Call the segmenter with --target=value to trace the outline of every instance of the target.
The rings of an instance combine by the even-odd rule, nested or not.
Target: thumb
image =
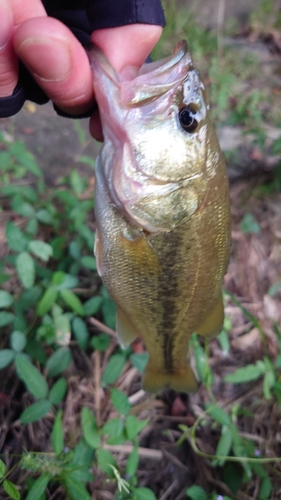
[[[136,24],[119,27],[97,30],[92,33],[91,37],[91,41],[95,44],[102,50],[113,67],[120,73],[125,74],[127,78],[133,78],[148,56],[160,38],[162,31],[162,27],[156,25]],[[90,122],[90,131],[95,140],[102,141],[103,137],[100,119],[98,110],[96,110],[92,116]]]
[[[97,30],[92,33],[91,37],[91,41],[97,45],[104,53],[112,65],[118,72],[122,72],[127,68],[134,68],[138,69],[142,65],[161,36],[162,30],[162,26],[143,24],[134,24],[120,27]]]

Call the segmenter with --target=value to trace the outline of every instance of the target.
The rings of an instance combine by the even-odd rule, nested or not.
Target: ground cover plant
[[[140,387],[141,374],[148,360],[141,342],[136,342],[124,352],[118,345],[115,335],[115,306],[108,296],[97,273],[93,250],[95,227],[93,208],[93,159],[81,154],[75,167],[47,186],[36,157],[4,125],[0,139],[0,411],[0,498],[36,500],[86,500],[90,498],[116,500],[177,500],[277,499],[281,498],[280,439],[281,386],[281,210],[281,133],[268,135],[268,131],[281,129],[280,105],[281,95],[274,77],[270,78],[260,71],[260,60],[237,46],[239,39],[265,40],[277,52],[276,30],[280,29],[275,1],[261,1],[240,37],[239,29],[232,22],[214,30],[205,30],[194,22],[192,10],[184,9],[182,3],[166,2],[168,25],[154,57],[170,54],[179,39],[187,37],[194,60],[210,89],[214,118],[219,129],[240,130],[247,146],[226,152],[230,171],[245,161],[247,168],[238,171],[231,185],[233,232],[233,252],[225,283],[224,297],[226,317],[223,330],[217,339],[205,344],[195,333],[190,342],[191,360],[200,381],[199,391],[191,396],[168,391],[156,397],[145,394]],[[87,178],[79,173],[81,162],[89,166]],[[84,139],[80,125],[76,123],[75,127],[82,144]]]

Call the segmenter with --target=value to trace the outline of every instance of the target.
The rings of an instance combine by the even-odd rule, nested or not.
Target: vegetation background
[[[147,358],[143,345],[138,341],[125,351],[120,350],[115,337],[115,306],[107,295],[97,274],[93,249],[95,224],[93,210],[93,172],[98,146],[88,135],[86,122],[69,121],[56,116],[50,106],[39,108],[29,102],[16,118],[1,121],[0,156],[0,499],[70,500],[164,500],[281,499],[281,493],[281,331],[281,69],[281,6],[278,0],[235,2],[229,0],[165,1],[167,27],[152,57],[157,58],[171,54],[176,43],[183,38],[187,39],[195,63],[208,87],[219,138],[226,157],[231,186],[233,248],[224,291],[226,319],[223,330],[217,339],[206,345],[195,334],[190,342],[191,359],[202,385],[194,396],[167,391],[157,396],[146,395],[141,389],[140,380]]]

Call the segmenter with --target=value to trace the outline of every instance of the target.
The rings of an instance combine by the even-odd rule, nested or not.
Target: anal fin
[[[224,320],[224,308],[223,304],[222,295],[220,294],[217,302],[212,310],[202,324],[196,329],[196,333],[206,338],[210,339],[214,337],[220,333],[222,329]]]
[[[196,379],[191,367],[187,364],[183,369],[176,371],[172,373],[161,371],[154,367],[150,361],[149,361],[144,373],[142,381],[142,385],[144,390],[151,393],[155,393],[168,388],[173,389],[180,392],[196,392],[197,388],[198,388]]]
[[[122,347],[125,348],[129,346],[138,336],[138,333],[136,332],[134,327],[128,318],[120,307],[117,308],[116,323],[116,329],[118,340]]]

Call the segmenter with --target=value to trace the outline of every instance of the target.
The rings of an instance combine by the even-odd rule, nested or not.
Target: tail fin
[[[152,393],[158,392],[167,388],[173,389],[180,392],[196,392],[197,388],[197,383],[193,372],[190,366],[188,365],[181,370],[173,373],[169,373],[164,371],[161,371],[153,366],[151,362],[149,361],[144,373],[142,381],[142,385],[144,390]]]

